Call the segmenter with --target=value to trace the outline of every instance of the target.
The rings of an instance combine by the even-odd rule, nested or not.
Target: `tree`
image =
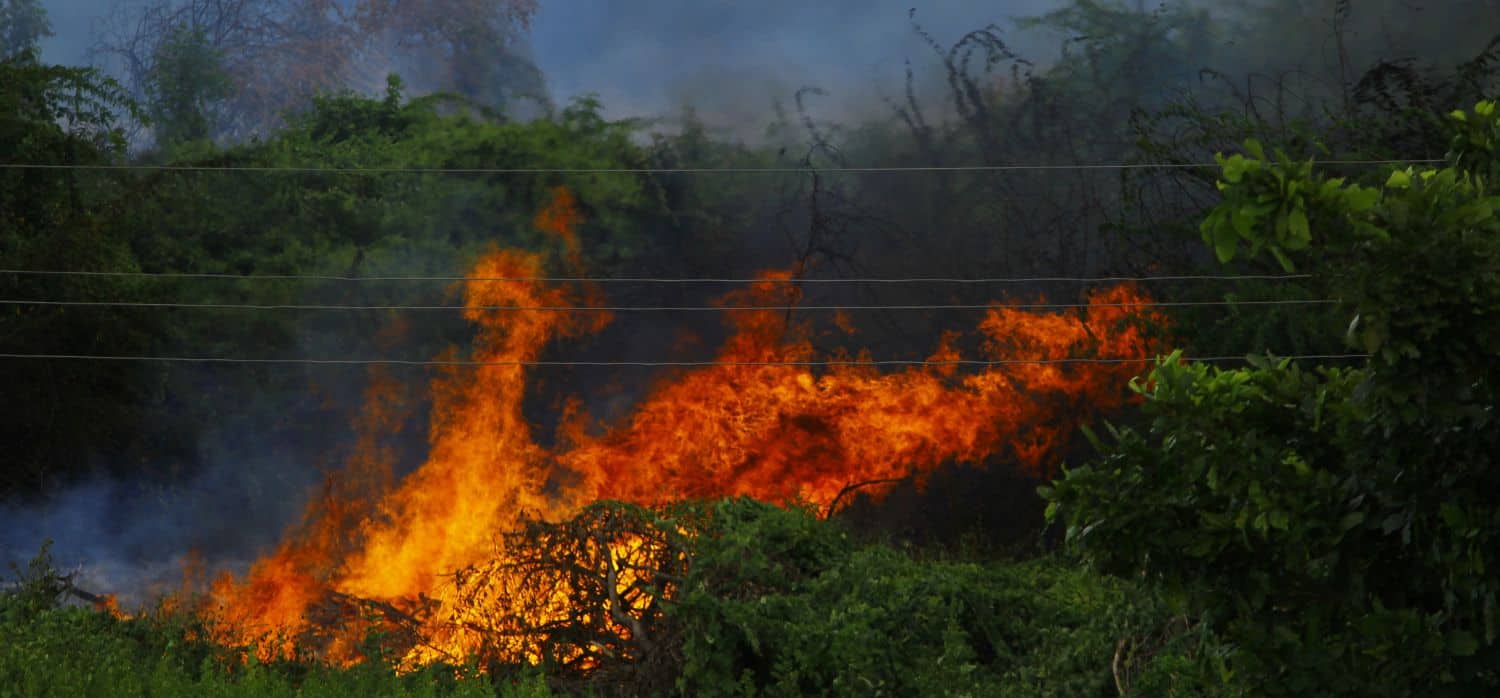
[[[148,372],[94,363],[53,363],[8,359],[0,363],[0,384],[5,385],[6,400],[0,407],[0,439],[8,445],[0,469],[0,497],[16,490],[37,491],[74,477],[94,466],[103,454],[124,452],[152,435],[141,428],[139,406],[155,385]],[[6,143],[6,161],[15,163],[100,165],[118,162],[126,146],[116,116],[135,112],[120,86],[93,70],[43,65],[27,56],[0,61],[0,142]],[[0,179],[0,266],[10,269],[131,270],[137,265],[128,245],[108,231],[116,182],[113,175],[62,169],[5,169]],[[142,352],[157,327],[126,311],[14,305],[0,315],[0,345],[9,353]],[[106,278],[52,278],[0,274],[0,291],[8,298],[54,300],[129,299],[138,295],[136,283]]]
[[[423,68],[436,60],[437,90],[463,87],[448,80],[449,76],[468,74],[487,61],[515,54],[515,40],[535,10],[534,0],[508,0],[498,3],[476,0],[446,0],[417,3],[388,0],[362,0],[347,3],[324,0],[151,0],[141,5],[120,5],[96,49],[120,60],[134,90],[145,95],[163,71],[157,67],[158,60],[172,60],[192,44],[203,44],[192,51],[213,51],[230,86],[214,135],[244,138],[254,135],[267,136],[291,114],[306,110],[314,97],[349,88],[378,88],[386,66],[406,56]],[[365,65],[379,65],[381,74],[362,73]],[[196,38],[184,45],[182,31]]]
[[[203,31],[178,26],[157,48],[145,85],[147,110],[152,122],[158,146],[169,146],[183,142],[205,139],[213,134],[219,103],[231,95],[231,84],[221,65],[221,56],[209,43]]]
[[[40,39],[54,35],[46,11],[39,0],[2,0],[0,4],[0,59],[9,59],[25,55],[36,49]]]
[[[1044,491],[1052,518],[1066,522],[1068,544],[1098,567],[1126,575],[1144,574],[1183,592],[1195,610],[1240,647],[1231,667],[1263,677],[1268,694],[1475,695],[1500,688],[1500,560],[1495,559],[1500,539],[1500,433],[1492,425],[1500,381],[1500,197],[1491,193],[1500,123],[1494,102],[1480,102],[1473,111],[1448,114],[1454,133],[1448,167],[1394,170],[1374,187],[1323,177],[1311,167],[1247,142],[1248,156],[1220,157],[1222,200],[1201,227],[1220,261],[1269,252],[1289,271],[1302,258],[1318,255],[1346,306],[1349,342],[1370,355],[1364,367],[1323,367],[1307,372],[1285,361],[1253,360],[1251,368],[1224,370],[1166,359],[1136,389],[1144,398],[1149,427],[1113,429],[1099,459],[1066,475]]]

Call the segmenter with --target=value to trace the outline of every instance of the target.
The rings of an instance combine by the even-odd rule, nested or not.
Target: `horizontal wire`
[[[192,165],[22,163],[0,163],[0,169],[64,170],[68,169],[285,173],[289,174],[336,173],[359,174],[462,174],[479,175],[502,174],[685,174],[734,173],[757,174],[826,173],[975,172],[1081,170],[1180,169],[1217,168],[1219,163],[1139,163],[1041,164],[930,166],[850,167],[809,168],[805,167],[691,168],[460,168],[438,167],[355,167]],[[1341,165],[1437,164],[1446,161],[1439,159],[1336,160],[1318,161],[1322,165]]]
[[[1323,305],[1340,303],[1339,299],[1327,299],[1179,301],[1110,303],[928,304],[861,305],[687,306],[527,306],[383,305],[253,304],[108,301],[80,301],[0,299],[0,306],[34,305],[38,306],[256,310],[363,311],[505,311],[570,312],[681,312],[704,311],[722,312],[753,311],[875,311],[1026,309],[1060,309],[1126,307],[1132,308],[1261,305]]]
[[[562,277],[524,276],[479,277],[457,276],[362,276],[268,274],[244,275],[221,273],[0,269],[0,274],[62,276],[214,279],[237,280],[301,280],[363,282],[414,281],[502,281],[548,283],[779,283],[802,284],[855,283],[890,284],[929,283],[979,284],[988,283],[1038,283],[1049,282],[1094,283],[1176,281],[1256,280],[1288,280],[1313,278],[1312,274],[1246,275],[1178,275],[1078,277],[993,277],[971,278],[939,277],[760,279],[754,278]]]
[[[202,357],[121,355],[0,353],[0,359],[77,360],[250,364],[363,365],[438,366],[595,367],[760,367],[783,366],[807,367],[860,366],[989,366],[1055,364],[1118,364],[1155,362],[1159,357],[1118,358],[1007,359],[1001,360],[886,360],[764,361],[524,361],[357,359],[321,359]],[[1271,357],[1280,360],[1325,360],[1369,358],[1370,354],[1312,354]],[[1247,356],[1181,357],[1187,361],[1208,362],[1245,361]]]

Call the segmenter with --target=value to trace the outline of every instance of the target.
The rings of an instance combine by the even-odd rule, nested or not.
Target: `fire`
[[[717,357],[724,364],[689,373],[663,385],[637,409],[626,424],[558,456],[560,466],[584,479],[575,504],[605,498],[656,504],[672,499],[745,495],[769,501],[801,499],[826,506],[849,484],[886,481],[928,472],[945,462],[979,463],[1012,447],[1017,461],[1039,473],[1050,447],[1072,431],[1085,406],[1108,409],[1123,401],[1122,385],[1141,368],[1139,364],[998,364],[956,379],[951,363],[887,373],[859,361],[822,370],[793,364],[815,360],[810,342],[782,337],[804,335],[780,313],[751,311],[733,314],[738,331]],[[1142,302],[1137,291],[1120,287],[1092,295],[1090,303],[1106,305],[1083,315],[1040,315],[997,306],[979,324],[992,360],[1054,360],[1077,356],[1126,359],[1145,355],[1149,344],[1139,328],[1123,322],[1133,311],[1107,305]],[[928,358],[935,363],[961,358],[946,340]],[[785,286],[766,284],[749,293],[770,296]]]
[[[537,229],[554,237],[562,243],[564,256],[570,267],[577,268],[581,266],[581,245],[577,232],[578,228],[583,222],[583,218],[578,209],[577,201],[571,190],[565,187],[556,187],[551,190],[549,203],[539,211],[534,219],[533,224]]]
[[[1051,452],[1090,411],[1118,406],[1125,398],[1124,383],[1142,369],[1141,362],[1057,362],[1076,358],[1133,360],[1152,355],[1153,344],[1136,320],[1160,320],[1142,305],[1150,300],[1130,285],[1094,292],[1080,312],[1032,313],[998,304],[983,314],[974,336],[988,363],[972,370],[945,363],[964,359],[957,332],[940,338],[926,364],[887,370],[860,354],[837,357],[838,365],[818,365],[807,325],[782,312],[733,308],[796,303],[798,293],[785,272],[764,273],[762,281],[721,299],[734,332],[718,351],[715,364],[666,376],[622,421],[594,430],[574,403],[556,448],[540,446],[520,408],[530,372],[549,342],[598,330],[611,319],[604,313],[506,310],[494,307],[573,306],[598,296],[598,290],[525,280],[544,275],[544,255],[503,249],[482,257],[463,286],[467,318],[479,328],[470,357],[484,365],[454,367],[433,381],[429,456],[422,466],[397,483],[375,442],[364,443],[344,473],[329,482],[300,527],[241,579],[223,577],[212,586],[208,610],[225,642],[275,636],[261,651],[275,654],[310,649],[334,661],[357,661],[357,619],[327,616],[331,599],[360,599],[377,612],[421,628],[406,660],[410,664],[465,657],[481,641],[470,629],[500,611],[515,613],[521,598],[504,579],[477,589],[451,573],[479,569],[506,556],[503,534],[520,530],[531,520],[561,521],[592,501],[608,499],[655,505],[681,499],[744,495],[775,502],[802,500],[830,509],[849,488],[927,474],[945,463],[979,464],[999,456],[1043,474]],[[535,224],[561,241],[566,262],[576,265],[578,216],[572,194],[560,188]],[[362,441],[392,427],[395,397],[389,380],[372,382],[360,431]],[[559,618],[576,611],[564,585],[528,602],[526,613]],[[604,564],[654,550],[641,540],[620,539],[593,553]],[[622,590],[634,582],[627,573],[615,580]],[[535,660],[521,644],[513,656]]]

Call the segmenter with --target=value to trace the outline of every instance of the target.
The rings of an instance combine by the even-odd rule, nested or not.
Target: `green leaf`
[[[1454,630],[1447,635],[1447,649],[1452,656],[1464,657],[1472,656],[1478,649],[1479,643],[1472,633],[1464,630]]]
[[[1382,533],[1389,534],[1400,528],[1404,522],[1404,515],[1399,513],[1387,516],[1383,521],[1381,525],[1381,529]]]
[[[1289,272],[1294,272],[1295,268],[1292,262],[1279,247],[1271,247],[1269,251],[1281,266],[1284,271]]]
[[[1310,225],[1305,210],[1299,208],[1291,211],[1287,218],[1289,237],[1287,244],[1288,249],[1296,250],[1305,248],[1311,243]]]
[[[1230,184],[1237,184],[1242,180],[1245,169],[1245,160],[1241,155],[1236,155],[1221,161],[1224,181]]]
[[[1339,526],[1341,532],[1346,532],[1360,525],[1365,519],[1366,515],[1362,512],[1350,512],[1341,518]]]
[[[1384,185],[1388,188],[1399,189],[1406,189],[1410,187],[1411,183],[1411,176],[1409,168],[1408,170],[1394,170]]]
[[[1215,241],[1218,228],[1225,224],[1226,212],[1221,208],[1217,208],[1211,211],[1199,227],[1200,232],[1203,240],[1211,244]]]
[[[1264,148],[1257,139],[1245,139],[1244,145],[1247,151],[1258,160],[1266,160]]]
[[[1286,531],[1289,527],[1289,515],[1284,510],[1275,510],[1270,513],[1269,518],[1271,526],[1276,529]]]
[[[1449,502],[1444,502],[1440,508],[1440,515],[1446,524],[1450,527],[1457,530],[1461,530],[1468,527],[1467,517],[1461,508]]]
[[[1213,232],[1213,243],[1216,256],[1219,262],[1226,263],[1234,258],[1238,244],[1238,237],[1229,225],[1220,225]]]
[[[1346,205],[1353,213],[1359,213],[1367,211],[1374,207],[1380,200],[1380,193],[1378,189],[1361,187],[1357,185],[1345,190],[1344,196]]]

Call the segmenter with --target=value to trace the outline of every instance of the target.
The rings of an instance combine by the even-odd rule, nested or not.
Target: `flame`
[[[126,620],[131,616],[123,611],[120,606],[118,598],[116,594],[104,594],[96,599],[92,605],[93,609],[102,613],[106,613],[119,620]]]
[[[837,356],[840,365],[818,366],[808,327],[785,312],[734,308],[795,303],[799,295],[787,272],[765,272],[761,281],[721,299],[733,331],[712,364],[664,377],[625,419],[592,431],[576,400],[568,405],[556,448],[539,446],[521,409],[530,368],[550,342],[599,330],[611,319],[604,313],[496,310],[495,306],[568,306],[596,296],[599,290],[542,284],[543,255],[502,249],[482,257],[463,286],[467,319],[478,327],[471,358],[484,365],[452,367],[433,381],[429,458],[397,484],[375,438],[398,423],[392,380],[374,375],[361,422],[361,446],[343,474],[331,479],[309,509],[304,524],[241,579],[222,577],[212,587],[209,611],[222,642],[262,638],[262,653],[283,654],[314,647],[332,661],[357,661],[357,622],[328,622],[329,598],[367,599],[381,613],[424,621],[408,665],[465,657],[479,640],[455,629],[485,622],[484,613],[518,602],[505,583],[476,592],[453,579],[452,571],[489,564],[507,554],[499,534],[521,529],[531,517],[555,522],[602,498],[654,505],[680,499],[746,495],[769,501],[801,500],[831,509],[851,487],[924,475],[946,463],[978,464],[1005,457],[1040,475],[1046,472],[1049,456],[1089,413],[1121,405],[1126,381],[1139,373],[1154,344],[1136,320],[1158,321],[1138,288],[1119,286],[1091,293],[1087,309],[1039,314],[997,304],[983,314],[974,337],[986,362],[971,371],[946,362],[886,370],[862,354]],[[534,223],[562,240],[570,258],[577,250],[575,200],[561,188]],[[568,589],[558,585],[548,598],[531,601],[526,612],[561,618],[571,611]],[[962,361],[961,333],[943,335],[928,357],[931,362]],[[641,553],[641,540],[610,541],[609,559]],[[1062,362],[1077,358],[1123,360],[1118,362]],[[515,655],[536,660],[518,643]]]
[[[560,241],[563,246],[564,258],[572,268],[581,268],[581,246],[577,230],[584,220],[578,208],[578,203],[572,191],[566,187],[559,186],[551,190],[549,203],[537,213],[533,221],[534,227]]]

